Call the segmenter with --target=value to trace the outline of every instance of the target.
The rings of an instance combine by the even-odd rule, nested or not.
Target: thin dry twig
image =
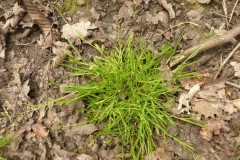
[[[225,84],[235,87],[239,89],[240,89],[240,85],[230,82],[226,81],[228,82],[225,82]]]
[[[239,48],[240,47],[240,43],[238,43],[238,44],[229,54],[227,58],[223,61],[218,70],[214,78],[215,79],[216,79],[221,71],[225,65],[234,54]]]
[[[229,23],[229,25],[233,16],[234,11],[237,5],[239,0],[236,0],[236,1],[233,8],[230,16]]]
[[[240,34],[240,22],[239,24],[235,26],[235,27],[228,31],[224,34],[222,35],[218,35],[202,43],[192,47],[173,57],[173,59],[170,63],[170,67],[173,67],[179,64],[190,57],[191,57],[191,55],[205,51],[215,47],[218,46],[228,43],[234,43],[236,42],[235,37]]]
[[[228,21],[228,11],[226,5],[226,0],[223,0],[222,4],[225,16],[226,25],[228,29],[229,24]]]

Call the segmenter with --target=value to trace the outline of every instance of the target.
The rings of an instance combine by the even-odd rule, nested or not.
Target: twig
[[[230,23],[235,9],[237,5],[239,0],[236,0],[236,1],[233,8],[230,16],[229,23]]]
[[[225,82],[225,84],[235,87],[239,89],[240,89],[240,85],[230,82],[226,81],[228,82]]]
[[[233,42],[231,43],[235,43],[237,41],[233,38],[240,34],[240,23],[233,28],[222,35],[218,35],[214,37],[211,39],[207,40],[207,41],[192,47],[173,57],[173,59],[170,63],[170,67],[171,67],[175,66],[179,64],[190,57],[191,57],[191,55],[205,51],[215,47],[218,46],[228,43]]]
[[[240,43],[238,43],[238,45],[230,52],[228,56],[223,62],[220,66],[214,78],[215,79],[216,79],[223,68],[228,61],[238,49],[240,47]]]
[[[226,5],[226,0],[223,0],[222,4],[225,16],[226,25],[228,29],[229,24],[228,21],[228,16],[227,11],[228,13]]]

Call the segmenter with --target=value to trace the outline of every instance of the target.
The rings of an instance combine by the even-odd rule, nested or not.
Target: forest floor
[[[100,159],[105,160],[119,159],[122,155],[122,148],[117,139],[112,135],[101,136],[95,140],[94,135],[100,124],[93,124],[77,125],[89,120],[79,108],[84,107],[84,103],[79,101],[77,105],[57,106],[50,101],[66,94],[62,87],[67,84],[77,83],[79,79],[65,77],[70,70],[59,65],[66,57],[58,47],[49,46],[46,42],[44,29],[29,11],[24,3],[19,4],[13,0],[0,0],[0,136],[11,135],[11,143],[7,146],[0,149],[0,155],[5,158],[11,160],[90,160]],[[68,1],[74,3],[70,5],[65,1],[59,1],[33,0],[37,7],[50,22],[59,46],[64,46],[69,38],[84,58],[90,60],[97,54],[93,48],[74,35],[69,26],[80,28],[80,32],[89,43],[103,45],[109,49],[117,45],[118,32],[122,38],[127,37],[132,31],[136,38],[141,38],[150,44],[149,48],[157,53],[157,48],[167,42],[173,45],[182,37],[177,49],[177,53],[212,39],[216,36],[222,36],[240,23],[240,2],[236,0],[182,0],[178,1],[168,0],[85,0]],[[207,126],[203,128],[185,123],[178,126],[169,126],[169,132],[195,147],[195,152],[190,152],[171,139],[167,139],[164,146],[162,138],[156,138],[157,147],[150,159],[168,160],[172,159],[191,160],[239,160],[240,150],[240,53],[237,47],[233,55],[222,65],[225,60],[239,42],[240,38],[236,33],[231,43],[224,43],[209,48],[195,56],[192,61],[199,60],[192,65],[191,69],[199,73],[197,77],[178,82],[185,94],[179,94],[175,101],[176,107],[175,111],[182,114],[188,114],[203,121]],[[195,95],[189,95],[195,85],[201,86]],[[45,104],[49,102],[47,106],[39,107],[40,104]],[[190,97],[190,99],[184,99],[184,95]],[[125,159],[131,159],[127,153]]]

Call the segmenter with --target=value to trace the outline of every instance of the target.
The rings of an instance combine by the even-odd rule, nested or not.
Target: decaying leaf
[[[53,59],[53,65],[54,67],[58,67],[67,56],[66,52],[70,53],[69,48],[70,48],[69,44],[65,42],[64,42],[59,41],[55,42],[52,48],[53,54],[56,55]]]
[[[87,30],[95,29],[98,27],[94,24],[93,24],[89,21],[86,22],[82,21],[81,22],[71,25],[70,24],[66,24],[63,26],[61,32],[62,30],[62,38],[70,40],[77,45],[79,45],[81,44],[81,40],[80,37],[84,38],[90,35],[89,31]]]
[[[61,157],[61,159],[65,159],[71,156],[75,155],[75,153],[66,151],[67,150],[61,149],[61,146],[56,144],[55,144],[52,146],[52,150],[54,151],[54,155],[55,153],[57,157]]]
[[[234,67],[235,74],[233,75],[236,77],[240,78],[240,63],[234,62],[229,63]]]
[[[20,22],[21,18],[21,17],[24,13],[24,9],[19,6],[18,3],[15,3],[12,9],[6,13],[4,15],[5,19],[7,19],[7,20],[4,25],[2,29],[3,29],[4,33],[11,32],[13,32],[15,29],[18,23]]]
[[[219,121],[213,120],[208,120],[208,121],[207,125],[203,128],[201,129],[200,134],[204,140],[205,139],[207,141],[211,141],[213,137],[213,135],[219,135],[220,133],[221,125]]]
[[[170,19],[176,18],[175,17],[175,13],[173,9],[171,4],[167,3],[167,0],[158,0],[158,3],[168,11]]]
[[[94,160],[93,157],[89,156],[91,155],[83,154],[79,154],[81,155],[77,155],[76,160]]]
[[[93,124],[84,124],[86,125],[72,127],[70,130],[66,131],[66,132],[68,136],[79,135],[88,135],[98,130],[98,128]]]
[[[33,0],[22,0],[23,4],[33,21],[42,29],[44,36],[44,48],[50,47],[52,44],[52,43],[56,41],[56,38],[53,32],[52,28],[52,24],[46,17],[32,1]]]
[[[168,155],[167,154],[164,150],[164,149],[160,147],[158,148],[150,154],[151,155],[146,156],[145,160],[171,160],[170,156]]]
[[[118,15],[114,17],[114,19],[119,20],[125,18],[123,19],[128,19],[133,16],[134,11],[133,8],[133,2],[131,1],[125,1],[121,8],[119,10]]]
[[[37,123],[33,124],[32,127],[33,132],[37,135],[36,136],[42,137],[46,137],[48,135],[48,131],[46,130],[45,126],[42,125],[41,121],[37,121]]]
[[[100,16],[100,14],[96,11],[94,7],[92,7],[90,11],[92,15],[92,16],[95,20],[99,20]]]
[[[237,99],[232,102],[234,107],[238,108],[239,112],[240,110],[240,99]]]
[[[166,27],[168,26],[169,22],[169,16],[167,12],[163,11],[161,12],[160,12],[154,16],[149,13],[147,13],[146,18],[146,20],[153,23],[154,24],[158,24],[159,22],[160,21],[163,26]]]

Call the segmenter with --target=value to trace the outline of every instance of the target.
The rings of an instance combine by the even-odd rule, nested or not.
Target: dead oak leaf
[[[160,21],[164,27],[167,27],[169,23],[169,16],[167,12],[163,11],[161,12],[160,12],[154,16],[149,13],[147,13],[146,18],[146,20],[153,23],[154,24],[158,24],[159,22]]]
[[[203,115],[207,118],[209,117],[213,117],[214,119],[215,115],[220,116],[221,114],[222,113],[220,108],[223,108],[223,104],[219,102],[213,102],[202,99],[196,100],[195,98],[192,102],[192,110],[198,114],[199,116]]]
[[[61,37],[65,39],[68,39],[75,43],[76,45],[80,45],[81,43],[80,38],[84,38],[90,35],[89,30],[94,29],[98,28],[97,27],[94,23],[93,25],[90,21],[85,22],[83,21],[80,22],[72,25],[68,24],[66,24],[63,26],[61,32],[62,30],[62,35]]]

